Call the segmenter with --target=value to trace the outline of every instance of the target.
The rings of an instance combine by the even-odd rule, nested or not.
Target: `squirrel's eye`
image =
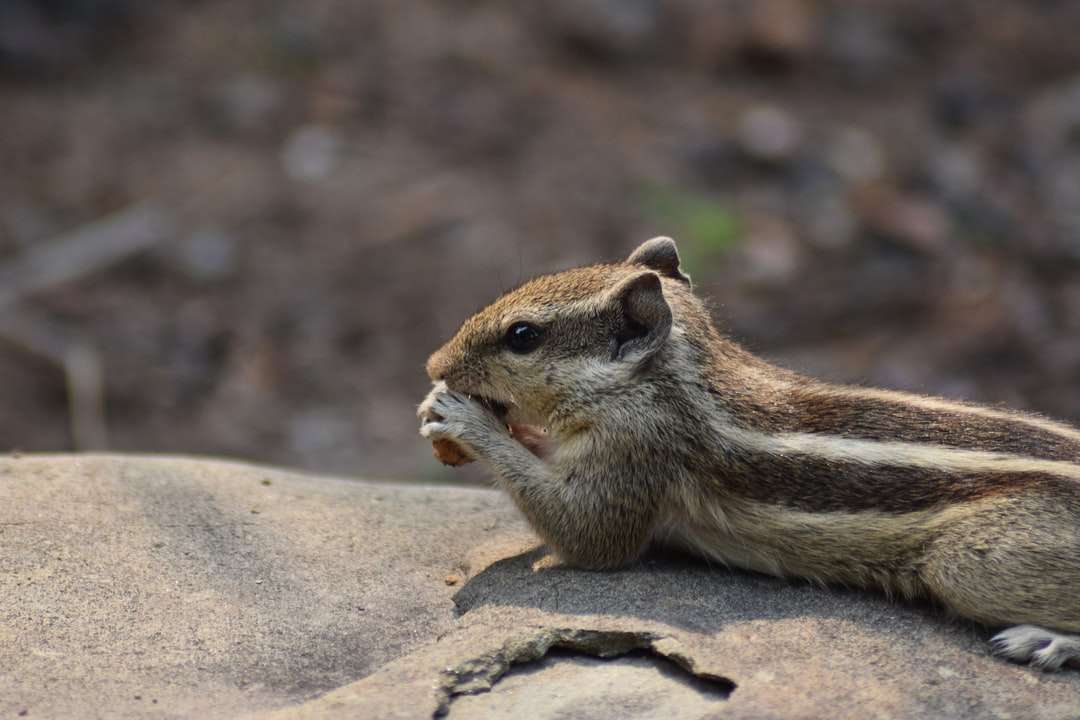
[[[533,351],[539,346],[543,338],[543,332],[541,328],[531,323],[525,322],[516,322],[510,326],[506,333],[505,342],[511,351],[518,354],[525,354]]]

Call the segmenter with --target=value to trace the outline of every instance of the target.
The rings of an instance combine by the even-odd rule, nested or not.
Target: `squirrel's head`
[[[602,398],[605,391],[618,386],[661,351],[668,342],[673,328],[672,294],[689,294],[690,279],[679,270],[679,255],[673,239],[660,237],[644,243],[623,263],[583,267],[537,278],[507,293],[464,322],[457,334],[430,357],[425,368],[433,381],[445,381],[451,389],[475,396],[498,410],[510,409],[518,422],[546,425],[567,399]]]

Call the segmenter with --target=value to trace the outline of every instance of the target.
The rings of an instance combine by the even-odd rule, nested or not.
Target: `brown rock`
[[[746,42],[748,51],[777,59],[794,60],[806,55],[812,47],[815,40],[815,18],[811,5],[804,0],[757,0],[749,6],[749,13]]]

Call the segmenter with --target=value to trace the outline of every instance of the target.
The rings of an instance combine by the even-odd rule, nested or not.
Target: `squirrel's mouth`
[[[484,396],[478,395],[469,395],[474,399],[494,414],[501,420],[505,422],[510,414],[511,404],[502,402]]]

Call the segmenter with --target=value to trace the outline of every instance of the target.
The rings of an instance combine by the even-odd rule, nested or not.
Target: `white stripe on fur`
[[[970,450],[907,442],[852,439],[832,435],[805,433],[788,433],[770,434],[718,424],[714,428],[724,441],[734,446],[778,456],[806,456],[839,462],[915,467],[963,473],[1044,473],[1080,480],[1080,464],[1062,461],[1042,460],[1011,454]]]

